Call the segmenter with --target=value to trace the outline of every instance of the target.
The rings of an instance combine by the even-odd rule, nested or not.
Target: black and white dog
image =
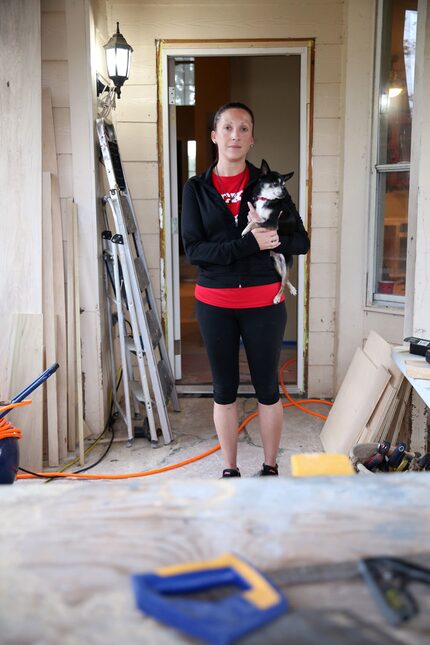
[[[251,221],[242,232],[242,236],[257,227],[262,227],[272,230],[278,230],[279,219],[282,214],[282,234],[289,234],[294,232],[296,227],[295,217],[290,212],[286,201],[291,198],[284,184],[293,176],[294,172],[283,174],[270,170],[268,163],[263,158],[261,166],[261,174],[253,193],[251,200],[259,216],[258,221]],[[273,300],[274,305],[279,303],[286,285],[292,295],[297,295],[297,291],[288,279],[288,273],[293,263],[292,256],[285,257],[282,253],[270,251],[277,271],[281,277],[281,288]]]

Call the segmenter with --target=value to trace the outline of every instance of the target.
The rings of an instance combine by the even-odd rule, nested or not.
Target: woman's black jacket
[[[248,206],[254,186],[260,174],[260,170],[247,161],[250,173],[250,178],[242,197],[237,223],[222,198],[213,185],[211,177],[213,166],[201,175],[193,177],[186,182],[183,192],[181,226],[185,252],[190,263],[199,267],[198,285],[215,288],[247,287],[279,282],[279,275],[276,271],[269,251],[261,251],[253,234],[248,232],[243,238],[240,234],[247,224]],[[297,221],[297,231],[290,235],[282,235],[282,215],[279,224],[280,245],[274,250],[282,253],[286,256],[306,254],[309,249],[309,239],[299,214],[290,196],[290,208]]]

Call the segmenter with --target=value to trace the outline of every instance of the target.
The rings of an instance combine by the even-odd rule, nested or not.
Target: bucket
[[[10,484],[14,483],[17,474],[19,462],[19,452],[18,439],[14,437],[7,437],[0,440],[0,484]]]

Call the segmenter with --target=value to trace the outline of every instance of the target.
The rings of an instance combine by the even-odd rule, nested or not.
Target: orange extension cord
[[[200,454],[180,462],[159,468],[135,473],[106,475],[104,474],[91,474],[71,473],[53,472],[37,473],[37,475],[49,477],[59,477],[96,480],[109,479],[113,480],[143,477],[158,474],[179,468],[202,459],[214,453],[220,449],[219,443],[212,448]],[[327,417],[321,414],[307,409],[301,404],[316,403],[321,403],[330,406],[334,405],[331,402],[319,399],[307,399],[294,401],[288,393],[283,382],[283,373],[288,366],[297,359],[293,358],[285,362],[281,367],[279,371],[279,381],[283,392],[289,402],[281,404],[283,408],[296,407],[308,414],[325,420]],[[258,412],[254,412],[247,416],[237,429],[239,434],[251,420],[258,416]],[[36,475],[26,474],[19,474],[16,479],[31,479],[36,477]]]
[[[0,418],[0,440],[7,438],[13,438],[20,439],[22,436],[22,430],[13,426],[6,418]],[[24,406],[29,404],[33,401],[29,400],[26,400],[21,402],[13,403],[6,405],[0,405],[0,413],[5,412],[14,408]]]

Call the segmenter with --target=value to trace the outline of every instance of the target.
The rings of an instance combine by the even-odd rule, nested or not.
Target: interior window
[[[175,99],[176,105],[186,106],[195,105],[195,69],[194,58],[189,58],[175,57]]]
[[[381,0],[380,7],[382,14],[379,22],[377,80],[377,106],[375,117],[375,128],[376,140],[374,164],[376,171],[374,187],[375,220],[372,258],[373,264],[371,273],[373,280],[371,299],[372,303],[400,304],[404,302],[405,288],[411,137],[411,130],[413,114],[415,56],[417,20],[417,0]]]

